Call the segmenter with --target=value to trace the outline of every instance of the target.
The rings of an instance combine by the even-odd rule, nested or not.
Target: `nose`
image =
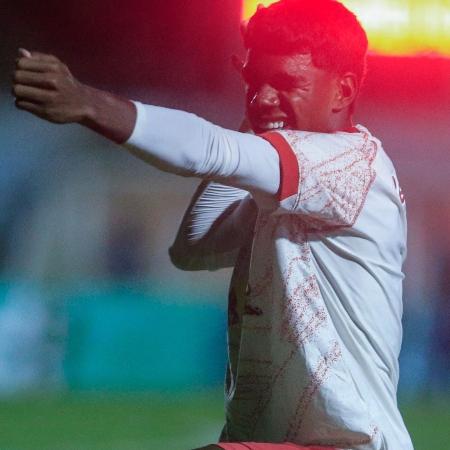
[[[260,107],[268,107],[279,106],[280,102],[277,90],[268,84],[264,84],[266,85],[261,86],[258,90],[254,95],[251,101],[252,105]]]

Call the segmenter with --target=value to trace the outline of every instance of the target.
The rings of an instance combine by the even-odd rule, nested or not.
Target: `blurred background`
[[[216,441],[223,422],[222,385],[226,351],[226,295],[231,271],[188,273],[171,267],[167,252],[197,181],[157,172],[117,146],[76,125],[60,126],[45,123],[14,108],[10,80],[18,47],[52,53],[61,58],[81,81],[144,102],[191,111],[221,126],[237,129],[244,114],[244,88],[230,61],[231,54],[243,55],[238,23],[254,11],[257,2],[234,0],[202,0],[54,1],[1,0],[0,11],[0,450],[72,450],[185,449]],[[404,342],[401,356],[400,405],[417,450],[448,447],[449,401],[450,191],[450,1],[408,0],[362,1],[343,1],[357,12],[369,32],[372,43],[367,79],[356,112],[356,122],[365,125],[382,141],[396,168],[408,204],[409,238],[404,299]]]

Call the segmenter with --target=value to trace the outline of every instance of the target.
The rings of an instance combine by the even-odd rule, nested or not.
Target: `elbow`
[[[170,247],[168,251],[170,259],[173,265],[180,270],[185,271],[190,271],[201,270],[197,266],[195,259],[191,257],[186,249],[182,249],[174,244]]]
[[[168,251],[170,259],[173,265],[177,268],[181,270],[190,270],[189,267],[189,262],[185,252],[181,252],[179,248],[178,248],[174,245],[168,248],[170,249]]]

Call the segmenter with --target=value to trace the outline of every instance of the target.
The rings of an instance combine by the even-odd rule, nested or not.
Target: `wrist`
[[[102,92],[89,86],[85,85],[81,85],[80,93],[81,101],[79,114],[79,118],[76,122],[91,129],[95,128],[95,124],[100,121],[99,114],[100,111],[98,105],[100,102],[99,96]]]
[[[135,105],[130,101],[110,93],[93,88],[89,86],[82,85],[82,94],[83,100],[81,103],[79,124],[83,125],[117,143],[121,144],[127,141],[133,132],[136,120],[137,114]]]

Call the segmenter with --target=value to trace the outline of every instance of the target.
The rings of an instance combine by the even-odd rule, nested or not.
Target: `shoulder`
[[[261,136],[270,142],[276,149],[280,157],[281,189],[281,200],[294,194],[318,192],[320,187],[332,191],[367,190],[373,182],[376,176],[373,164],[381,145],[379,141],[371,135],[369,131],[362,126],[358,126],[355,132],[322,133],[293,130],[287,130],[265,133]]]
[[[322,161],[339,156],[344,157],[352,156],[354,157],[358,155],[364,159],[373,160],[377,154],[377,150],[382,147],[380,141],[372,136],[368,130],[359,125],[356,128],[358,132],[347,132],[325,133],[311,132],[295,130],[282,130],[275,132],[263,133],[262,137],[267,140],[276,148],[279,153],[293,152],[299,158],[306,158],[311,161]]]

